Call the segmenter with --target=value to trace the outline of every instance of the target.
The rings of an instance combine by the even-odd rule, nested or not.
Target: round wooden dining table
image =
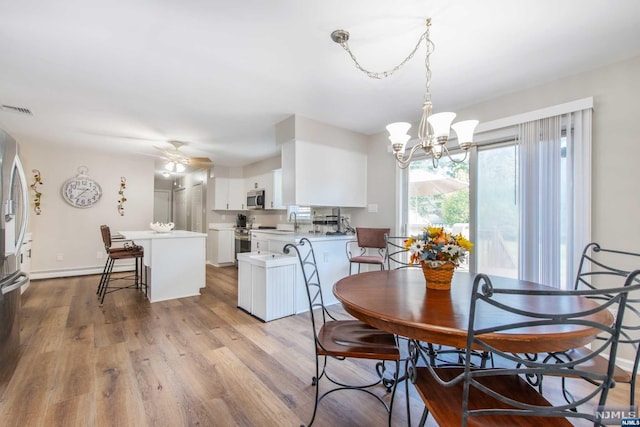
[[[450,291],[426,289],[423,271],[417,267],[407,269],[375,271],[348,276],[335,283],[333,293],[349,314],[379,329],[415,340],[460,348],[466,347],[466,342],[473,282],[475,275],[467,272],[455,272]],[[598,333],[596,329],[586,326],[556,325],[552,326],[524,328],[506,333],[496,333],[484,339],[503,351],[522,353],[537,353],[563,351],[582,346],[592,341]],[[559,298],[551,298],[543,296],[501,294],[494,296],[512,307],[520,307],[526,310],[553,313],[573,312],[596,306],[596,302],[581,296],[570,296]],[[476,327],[484,327],[494,324],[516,323],[524,318],[513,314],[507,314],[510,318],[505,318],[505,312],[491,307],[478,307],[476,318]],[[526,289],[551,289],[546,286],[522,280],[499,277],[491,277],[493,288]],[[606,309],[594,315],[585,317],[600,323],[613,324],[613,316]]]

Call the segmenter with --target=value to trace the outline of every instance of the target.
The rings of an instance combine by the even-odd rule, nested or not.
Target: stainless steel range
[[[250,252],[251,250],[251,245],[250,230],[245,227],[236,227],[235,232],[235,259],[237,264],[237,253]]]

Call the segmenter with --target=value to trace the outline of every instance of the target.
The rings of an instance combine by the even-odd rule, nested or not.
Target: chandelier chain
[[[357,69],[361,71],[371,78],[378,79],[386,78],[391,76],[413,58],[423,40],[427,39],[427,64],[428,62],[428,57],[433,51],[434,46],[429,37],[429,27],[419,38],[414,48],[402,62],[389,70],[381,72],[373,72],[362,67],[349,47],[348,43],[346,40],[339,43],[345,51],[349,54]],[[428,68],[428,74],[430,77],[430,71]]]
[[[339,29],[331,33],[331,39],[342,47],[349,55],[357,68],[370,78],[379,79],[390,77],[414,57],[423,40],[426,44],[425,69],[425,89],[422,113],[417,132],[418,143],[412,146],[407,157],[405,153],[407,143],[412,139],[408,132],[411,124],[407,122],[392,123],[387,126],[394,156],[398,166],[403,169],[409,166],[415,153],[420,149],[432,160],[434,168],[438,166],[439,159],[446,155],[453,163],[460,163],[466,161],[468,151],[473,144],[473,132],[478,123],[478,120],[468,120],[451,124],[456,115],[450,112],[432,114],[433,110],[430,89],[431,78],[430,57],[436,47],[430,37],[431,18],[427,18],[426,23],[426,30],[419,38],[414,48],[402,62],[391,69],[383,72],[373,72],[362,67],[348,45],[349,35],[347,31]],[[449,138],[449,132],[452,127],[456,131],[459,147],[464,153],[464,158],[457,160],[453,157],[446,145]]]
[[[425,60],[425,70],[426,68],[425,74],[426,78],[425,87],[425,95],[424,99],[426,103],[431,101],[430,90],[431,74],[432,76],[430,65],[430,57],[435,49],[435,45],[434,44],[429,37],[429,23],[427,29],[424,34],[426,37],[426,44],[427,46]]]

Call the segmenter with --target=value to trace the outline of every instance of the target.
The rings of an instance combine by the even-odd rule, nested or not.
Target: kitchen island
[[[257,239],[266,250],[255,251],[238,255],[238,306],[264,321],[272,320],[276,318],[308,311],[309,305],[304,280],[297,257],[294,252],[284,256],[282,250],[287,243],[297,243],[303,238],[308,238],[314,249],[325,305],[339,303],[331,291],[335,282],[349,275],[349,262],[346,255],[346,242],[354,239],[354,235],[299,234],[292,231],[274,230],[251,230],[252,243]]]
[[[176,230],[166,233],[160,233],[149,230],[142,231],[118,231],[124,238],[133,241],[144,248],[144,256],[143,261],[146,273],[143,277],[148,287],[148,299],[153,302],[200,295],[200,289],[206,286],[206,234],[180,230]]]

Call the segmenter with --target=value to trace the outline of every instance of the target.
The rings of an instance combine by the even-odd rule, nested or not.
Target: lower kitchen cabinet
[[[233,229],[221,229],[219,230],[210,230],[208,235],[209,255],[209,261],[215,266],[220,266],[232,264],[235,260],[235,238]]]
[[[268,238],[266,234],[254,231],[251,231],[251,252],[264,252],[269,251],[269,242]]]
[[[295,304],[297,257],[279,254],[262,252],[259,254],[251,252],[238,254],[238,307],[246,311],[265,322],[291,315],[295,313]]]

